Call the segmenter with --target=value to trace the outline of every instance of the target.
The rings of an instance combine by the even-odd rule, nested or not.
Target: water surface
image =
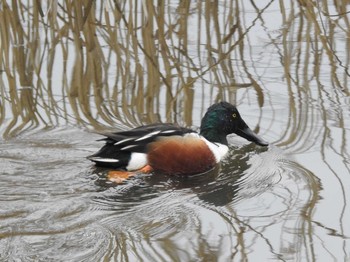
[[[350,121],[348,32],[349,25],[346,1],[329,2],[261,1],[257,3],[242,1],[160,1],[146,4],[136,1],[96,3],[88,1],[81,6],[67,1],[45,5],[3,1],[0,5],[0,93],[0,261],[7,261],[280,261],[348,261],[350,257],[349,237],[350,201],[350,168],[349,139]],[[261,148],[233,135],[229,137],[230,149],[228,157],[219,166],[207,173],[190,178],[140,174],[119,186],[106,180],[107,169],[97,168],[85,158],[100,148],[98,132],[125,129],[155,122],[172,122],[197,129],[207,108],[218,100],[225,100],[237,105],[243,117],[251,128],[271,144],[268,148]]]

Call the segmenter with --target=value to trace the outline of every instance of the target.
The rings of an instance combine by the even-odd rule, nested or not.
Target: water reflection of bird
[[[184,175],[191,175],[205,172],[213,168],[228,153],[228,148],[227,135],[234,133],[261,146],[267,146],[268,144],[254,133],[248,126],[241,117],[236,107],[226,102],[221,102],[210,106],[202,120],[199,134],[191,129],[182,127],[172,124],[154,124],[138,127],[131,130],[106,134],[102,134],[107,137],[103,139],[106,143],[99,151],[88,158],[99,166],[121,169],[122,171],[109,172],[110,179],[116,182],[120,182],[135,174],[154,171],[154,173]]]

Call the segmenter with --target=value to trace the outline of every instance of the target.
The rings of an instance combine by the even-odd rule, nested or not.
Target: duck
[[[96,166],[114,169],[108,175],[110,180],[119,183],[130,177],[140,173],[157,173],[169,175],[191,175],[204,173],[212,169],[227,155],[229,148],[227,136],[231,134],[235,134],[260,146],[268,146],[268,142],[261,138],[250,129],[243,119],[235,106],[227,102],[221,102],[210,105],[201,121],[199,133],[190,128],[182,127],[176,124],[166,123],[158,123],[140,126],[130,130],[101,134],[105,137],[99,140],[106,142],[99,151],[87,158],[96,164]]]

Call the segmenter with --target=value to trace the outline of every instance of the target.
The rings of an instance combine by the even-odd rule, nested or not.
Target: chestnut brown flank
[[[184,174],[188,175],[201,173],[210,170],[216,163],[214,156],[204,141],[200,139],[192,137],[188,137],[174,136],[175,137],[162,138],[150,144],[148,148],[148,163],[154,170],[156,172],[168,174]]]

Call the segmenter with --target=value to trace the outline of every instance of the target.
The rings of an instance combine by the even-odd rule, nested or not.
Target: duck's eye
[[[236,113],[233,113],[232,116],[234,118],[236,118]]]

